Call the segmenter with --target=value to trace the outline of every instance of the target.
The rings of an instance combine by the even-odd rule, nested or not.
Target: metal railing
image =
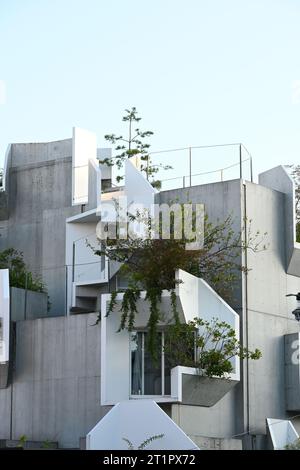
[[[253,168],[252,157],[246,147],[241,143],[227,143],[223,144],[207,145],[185,147],[149,152],[150,166],[158,168],[153,177],[161,182],[161,189],[174,189],[180,187],[186,187],[219,181],[225,181],[231,179],[247,179],[253,182]],[[112,188],[104,188],[103,193],[115,191],[119,191],[124,182],[118,183],[116,180],[116,173],[113,166],[114,177],[111,184]],[[83,165],[75,168],[78,177],[81,176],[87,178],[88,165]],[[211,169],[213,162],[217,162],[226,160],[229,164],[215,169]],[[81,199],[87,198],[87,194],[80,194]],[[165,170],[163,166],[168,166],[172,169]],[[118,170],[118,176],[123,176]],[[112,156],[112,161],[116,158]]]
[[[153,178],[160,181],[163,189],[174,189],[180,187],[188,187],[201,184],[232,179],[247,179],[253,182],[253,170],[252,157],[246,147],[241,143],[227,143],[223,144],[194,146],[169,149],[157,151],[149,152],[150,160],[150,166],[158,168]],[[229,163],[225,166],[219,166],[215,169],[211,169],[213,163],[221,160]],[[113,184],[116,188],[119,186],[113,177]],[[165,171],[164,166],[173,167]],[[147,168],[144,172],[147,173]]]
[[[184,175],[164,178],[167,170],[158,171],[156,178],[161,182],[161,189],[172,189],[180,187],[190,187],[194,185],[239,178],[241,179],[246,178],[253,182],[253,170],[252,157],[244,145],[240,143],[231,143],[229,144],[224,144],[201,146],[186,147],[174,149],[151,152],[149,153],[152,163],[156,163],[152,156],[167,154],[172,157],[176,154],[180,154],[180,160],[181,172],[184,171]],[[228,161],[232,160],[236,162],[229,165],[206,171],[193,171],[199,169],[199,165],[209,166],[216,155],[216,149],[218,152],[217,161],[221,150],[224,159],[224,148],[228,154],[225,156]],[[173,159],[160,159],[159,163],[171,165]],[[175,165],[174,171],[178,174],[178,170]]]

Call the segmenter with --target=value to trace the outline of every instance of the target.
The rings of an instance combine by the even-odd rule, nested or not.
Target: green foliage
[[[135,156],[140,157],[142,164],[141,169],[146,175],[147,179],[154,178],[154,175],[162,168],[166,170],[171,168],[170,166],[158,165],[153,165],[150,158],[149,152],[150,144],[145,142],[145,139],[153,135],[153,131],[142,131],[139,127],[133,128],[133,126],[138,124],[141,120],[135,107],[129,109],[125,109],[125,114],[122,118],[122,121],[128,123],[128,136],[126,139],[121,135],[117,136],[116,134],[108,134],[104,136],[107,141],[115,147],[116,156],[115,154],[113,158],[106,158],[100,161],[100,163],[110,166],[116,165],[119,171],[121,170],[127,158]],[[159,189],[161,182],[152,179],[150,184]],[[119,182],[123,180],[123,176],[118,175],[116,179]]]
[[[164,434],[158,434],[160,435],[155,435],[151,436],[142,442],[137,448],[137,450],[143,450],[150,444],[154,441],[158,439],[160,439],[164,437]],[[123,437],[122,439],[126,442],[128,446],[128,450],[134,450],[134,447],[132,442],[128,439]]]
[[[55,449],[56,447],[54,443],[46,439],[46,440],[42,442],[41,447],[43,449]]]
[[[114,309],[116,305],[117,301],[116,302],[117,294],[119,294],[115,291],[111,293],[111,296],[107,311],[106,316],[107,317]]]
[[[24,434],[25,435],[21,435],[19,439],[19,443],[18,443],[17,447],[22,447],[22,449],[25,445],[28,439],[26,435]]]
[[[129,288],[124,292],[122,302],[122,311],[121,320],[120,324],[119,331],[123,330],[126,326],[126,323],[129,331],[133,330],[135,315],[137,312],[136,303],[140,296],[140,290],[136,288]]]
[[[300,438],[299,438],[291,444],[289,444],[285,446],[285,450],[300,450]]]
[[[242,359],[249,358],[257,361],[261,356],[261,352],[257,349],[251,351],[243,347],[237,338],[234,329],[228,324],[215,318],[210,322],[204,320],[200,318],[195,318],[187,324],[176,323],[167,327],[165,333],[165,344],[164,348],[166,356],[171,367],[179,366],[178,365],[197,368],[203,374],[209,377],[218,377],[223,378],[232,372],[233,368],[230,360],[237,355]]]
[[[26,267],[23,257],[23,253],[19,251],[12,248],[9,248],[0,252],[0,269],[9,269],[10,286],[39,292],[46,292],[45,286],[41,280],[37,277],[32,274]]]
[[[292,177],[294,178],[295,184],[295,200],[296,220],[296,241],[300,243],[300,165],[293,165],[292,167],[291,165],[292,171]]]

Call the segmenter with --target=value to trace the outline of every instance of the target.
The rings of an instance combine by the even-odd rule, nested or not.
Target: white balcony
[[[169,371],[164,367],[163,346],[163,334],[159,364],[153,365],[144,346],[147,325],[149,317],[149,303],[145,299],[145,293],[141,293],[141,297],[137,302],[137,311],[135,327],[137,337],[133,343],[138,346],[132,346],[132,335],[126,330],[117,333],[120,322],[120,310],[123,294],[117,294],[117,305],[112,313],[106,317],[107,309],[111,294],[102,294],[101,307],[101,405],[112,405],[124,400],[135,399],[151,398],[158,402],[170,402],[191,404],[201,406],[212,406],[228,392],[240,379],[239,357],[234,357],[232,361],[233,371],[226,379],[201,377],[196,369],[179,366]],[[196,317],[209,321],[215,318],[228,323],[235,331],[237,339],[239,336],[239,317],[223,299],[204,281],[179,269],[176,275],[183,282],[177,285],[176,293],[177,297],[177,311],[182,322],[187,322]],[[165,290],[162,295],[160,307],[163,318],[159,325],[162,332],[164,326],[172,320],[172,311],[170,293]]]

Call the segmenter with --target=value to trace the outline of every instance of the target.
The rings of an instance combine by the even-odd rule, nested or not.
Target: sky
[[[300,0],[87,0],[0,0],[0,166],[3,161],[7,144],[15,142],[32,142],[58,140],[71,137],[73,125],[96,132],[99,146],[108,146],[104,139],[105,133],[126,133],[121,119],[125,108],[136,107],[142,118],[140,127],[155,132],[150,142],[153,150],[242,142],[253,156],[254,175],[279,164],[300,163]],[[238,157],[235,150],[231,152],[225,148],[216,152],[202,151],[193,153],[193,172],[210,171],[236,163]],[[158,154],[155,158],[174,163],[173,177],[187,171],[187,151],[174,154]]]

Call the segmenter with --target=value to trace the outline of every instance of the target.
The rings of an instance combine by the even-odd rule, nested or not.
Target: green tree
[[[153,165],[149,153],[150,144],[145,140],[153,135],[153,131],[142,131],[138,126],[142,118],[138,116],[138,112],[134,106],[130,110],[126,108],[122,121],[127,123],[128,127],[127,132],[128,132],[127,137],[123,137],[123,135],[109,134],[104,136],[107,141],[114,146],[115,154],[112,158],[105,158],[99,162],[111,166],[116,165],[119,171],[121,170],[127,158],[138,156],[141,160],[141,169],[146,175],[146,177],[154,187],[160,187],[160,182],[155,180],[154,177],[160,168],[166,169],[170,169],[170,166],[158,165]],[[124,177],[119,174],[116,178],[118,182],[122,181]]]
[[[27,268],[23,258],[23,253],[13,248],[9,248],[0,252],[0,269],[9,269],[9,278],[11,287],[16,287],[30,290],[40,292],[46,292],[46,288],[42,281],[38,277],[33,275]]]

